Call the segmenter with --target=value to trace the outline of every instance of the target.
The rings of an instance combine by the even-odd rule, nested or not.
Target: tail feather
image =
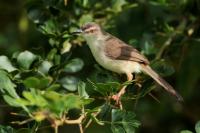
[[[159,84],[168,92],[172,95],[176,97],[178,101],[183,101],[183,99],[181,95],[176,92],[172,86],[168,83],[160,76],[149,66],[147,65],[141,65],[142,67],[142,71],[149,75],[150,76]]]

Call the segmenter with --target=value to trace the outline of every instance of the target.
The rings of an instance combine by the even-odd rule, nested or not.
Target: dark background
[[[176,70],[170,75],[165,77],[183,97],[185,102],[179,103],[165,92],[161,89],[155,89],[152,93],[158,98],[160,102],[158,102],[148,95],[138,100],[137,105],[133,102],[125,103],[128,109],[134,109],[138,120],[142,123],[137,132],[140,133],[177,133],[181,130],[187,129],[195,132],[194,126],[197,121],[200,120],[200,66],[200,3],[198,0],[170,1],[165,0],[151,1],[142,1],[138,0],[133,2],[139,3],[139,6],[129,9],[123,10],[113,17],[114,25],[106,29],[111,33],[128,43],[135,46],[145,54],[151,60],[155,61],[155,59],[165,43],[170,38],[172,39],[169,45],[165,47],[160,58],[164,59]],[[36,25],[28,18],[26,5],[23,0],[0,0],[0,55],[12,56],[13,52],[18,51],[29,50],[33,52],[43,54],[50,49],[47,37],[37,30]],[[73,56],[82,58],[86,62],[85,71],[81,76],[83,77],[89,73],[88,69],[94,69],[95,62],[91,55],[87,46],[84,45],[74,48]],[[5,105],[1,99],[2,106],[0,106],[0,124],[13,126],[17,129],[22,127],[10,124],[10,123],[15,117],[9,114],[13,109]],[[94,132],[98,133],[111,132],[108,125],[103,127],[95,124],[93,124],[86,132],[90,133]],[[64,126],[60,128],[60,132],[78,132],[77,126],[72,126],[68,127]],[[50,132],[51,128],[43,129],[43,132]]]

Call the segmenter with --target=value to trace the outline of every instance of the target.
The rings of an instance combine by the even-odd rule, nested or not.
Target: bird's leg
[[[112,99],[116,101],[118,105],[120,102],[120,98],[125,92],[125,90],[127,86],[128,85],[124,86],[123,86],[118,93],[112,96]],[[133,78],[133,77],[132,73],[128,73],[126,74],[127,78],[127,81],[131,81]]]

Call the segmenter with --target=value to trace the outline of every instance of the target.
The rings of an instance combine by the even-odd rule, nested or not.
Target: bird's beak
[[[79,29],[77,30],[73,32],[72,31],[72,35],[78,35],[84,32],[83,31],[82,29]]]

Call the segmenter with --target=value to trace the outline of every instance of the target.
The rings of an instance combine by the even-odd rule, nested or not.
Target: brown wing
[[[115,37],[111,35],[106,39],[106,45],[105,49],[106,55],[107,56],[112,59],[119,60],[126,60],[133,61],[145,64],[149,64],[149,63],[148,59],[144,56],[138,51],[134,48],[128,45],[122,41]]]

